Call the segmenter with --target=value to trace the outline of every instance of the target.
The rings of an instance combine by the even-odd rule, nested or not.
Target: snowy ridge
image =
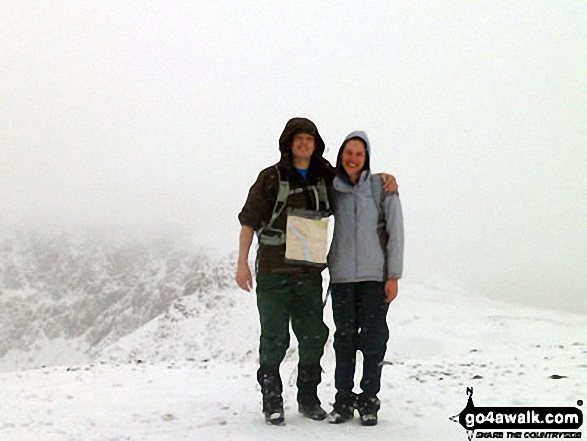
[[[111,362],[134,362],[138,360],[152,362],[183,361],[207,361],[212,360],[230,362],[255,361],[257,357],[257,337],[259,329],[255,303],[253,294],[235,290],[227,290],[209,295],[194,295],[177,299],[159,316],[135,331],[100,351],[95,352],[97,360]]]
[[[165,311],[173,301],[183,297],[195,296],[198,302],[206,304],[215,300],[212,292],[234,286],[233,278],[235,261],[233,257],[215,258],[199,248],[190,246],[170,237],[160,236],[149,239],[139,239],[127,236],[107,237],[83,233],[42,234],[38,233],[20,233],[0,240],[0,370],[19,369],[89,360],[102,348],[139,328]]]

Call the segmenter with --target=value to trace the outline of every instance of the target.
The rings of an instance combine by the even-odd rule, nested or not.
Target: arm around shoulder
[[[382,185],[384,192],[392,194],[393,193],[397,193],[398,191],[398,185],[395,177],[392,175],[385,173],[382,172],[374,175],[377,176],[382,179]]]

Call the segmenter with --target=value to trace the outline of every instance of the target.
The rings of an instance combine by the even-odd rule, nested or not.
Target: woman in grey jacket
[[[337,390],[334,407],[329,417],[330,423],[342,423],[353,417],[355,407],[359,410],[362,425],[375,425],[380,404],[377,394],[380,390],[381,366],[386,350],[389,334],[386,317],[390,302],[397,296],[399,279],[403,269],[403,217],[398,193],[386,193],[381,191],[380,177],[370,174],[370,145],[366,133],[357,130],[346,137],[338,153],[336,170],[337,175],[333,182],[335,226],[328,262],[331,280],[333,312],[336,329],[334,340],[334,347],[336,355],[335,386]],[[363,375],[360,385],[362,392],[359,396],[353,393],[356,355],[358,349],[364,354]]]

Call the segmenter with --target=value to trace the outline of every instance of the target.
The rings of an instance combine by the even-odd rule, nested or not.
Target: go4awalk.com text
[[[583,404],[582,400],[577,401],[577,407],[539,407],[535,406],[517,407],[476,407],[472,400],[473,388],[467,388],[468,402],[464,409],[457,415],[450,417],[452,421],[457,422],[466,430],[469,438],[505,438],[514,439],[519,438],[532,439],[555,438],[582,438],[582,434],[579,430],[583,422],[583,415],[580,408]]]

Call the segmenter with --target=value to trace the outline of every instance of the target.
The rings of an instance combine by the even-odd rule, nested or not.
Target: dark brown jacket
[[[289,181],[290,189],[305,188],[305,191],[289,196],[286,203],[286,207],[275,221],[272,227],[285,231],[288,207],[311,210],[315,210],[316,204],[315,193],[308,187],[317,184],[320,178],[324,178],[331,195],[331,186],[334,175],[332,165],[321,156],[324,150],[324,143],[315,126],[311,121],[301,118],[294,118],[288,122],[280,139],[281,161],[277,164],[281,178]],[[241,224],[253,228],[256,232],[270,220],[276,200],[279,186],[279,176],[274,165],[261,171],[256,181],[250,189],[246,202],[238,217]],[[279,246],[259,244],[257,256],[257,271],[262,272],[299,274],[310,273],[319,274],[323,268],[313,267],[285,262],[285,245]],[[315,137],[316,147],[309,168],[306,183],[293,166],[293,158],[291,152],[291,141],[294,135],[301,132],[311,134]]]

